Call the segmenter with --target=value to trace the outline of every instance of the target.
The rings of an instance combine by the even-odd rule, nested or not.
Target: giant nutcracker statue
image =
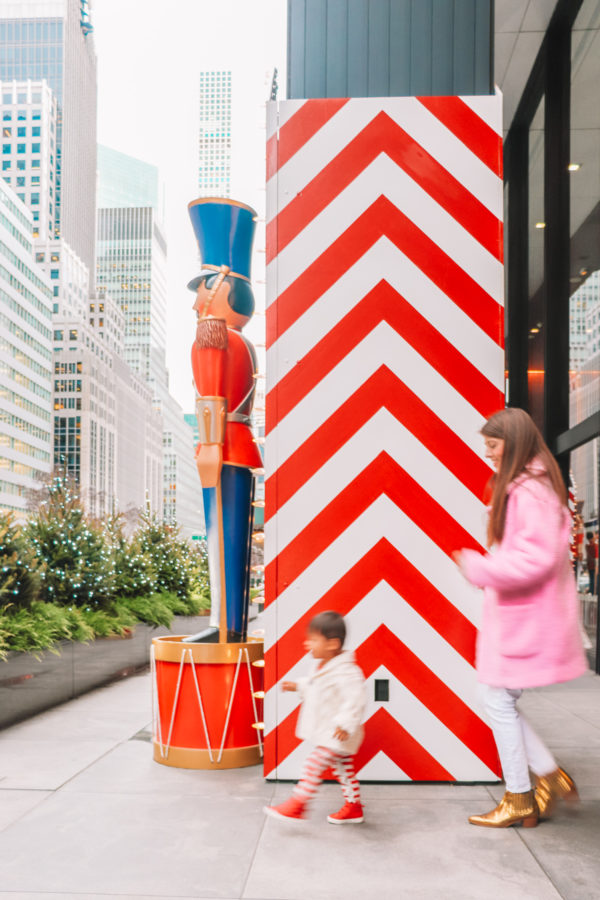
[[[254,312],[254,299],[250,281],[250,259],[256,219],[256,212],[244,204],[222,199],[198,199],[189,205],[190,215],[198,242],[202,264],[202,272],[187,286],[196,292],[197,331],[192,350],[192,366],[197,393],[196,410],[200,439],[196,454],[196,462],[203,490],[211,586],[211,625],[219,628],[219,641],[245,641],[247,626],[250,552],[252,527],[253,469],[262,467],[262,460],[249,425],[255,390],[257,369],[255,349],[241,331]]]
[[[200,273],[187,286],[195,292],[196,334],[192,349],[192,367],[197,394],[196,411],[200,438],[195,457],[202,488],[207,532],[211,601],[211,628],[192,636],[154,638],[152,657],[155,695],[154,759],[162,764],[193,768],[227,768],[258,763],[262,757],[263,643],[247,639],[254,469],[263,465],[250,425],[257,373],[256,352],[241,330],[253,315],[254,301],[250,280],[250,259],[256,219],[255,210],[244,204],[224,198],[200,198],[189,204],[190,217],[198,243],[202,265]]]

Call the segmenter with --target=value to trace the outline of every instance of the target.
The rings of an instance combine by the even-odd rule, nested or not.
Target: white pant
[[[516,704],[523,690],[499,688],[480,684],[480,692],[486,714],[494,735],[501,763],[507,791],[514,793],[522,793],[531,790],[529,768],[540,777],[556,770],[557,764],[551,753],[519,711]]]

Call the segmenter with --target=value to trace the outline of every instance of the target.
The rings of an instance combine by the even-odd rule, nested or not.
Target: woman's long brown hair
[[[527,412],[518,408],[505,408],[491,416],[481,430],[483,436],[504,440],[504,448],[498,472],[491,478],[491,508],[488,524],[488,546],[500,541],[504,533],[509,484],[522,473],[548,480],[562,503],[566,506],[567,500],[566,488],[559,468],[537,427]],[[538,459],[546,471],[537,473],[528,469],[534,459]]]

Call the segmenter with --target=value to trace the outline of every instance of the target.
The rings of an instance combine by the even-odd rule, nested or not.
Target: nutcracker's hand
[[[219,481],[222,465],[222,461],[223,453],[221,444],[216,443],[212,444],[199,444],[196,450],[195,459],[201,483],[203,488],[216,487]]]

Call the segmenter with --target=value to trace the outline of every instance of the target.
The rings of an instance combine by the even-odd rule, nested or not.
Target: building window
[[[59,270],[57,269],[51,269],[50,275],[51,279],[58,279],[59,277]]]

